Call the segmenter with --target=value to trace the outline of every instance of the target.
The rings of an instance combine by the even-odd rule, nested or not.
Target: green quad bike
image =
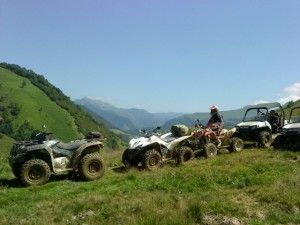
[[[92,132],[87,134],[85,138],[72,141],[68,143],[64,143],[59,140],[49,140],[48,136],[52,133],[44,132],[44,131],[37,134],[32,140],[15,142],[11,150],[9,157],[9,163],[15,176],[26,186],[33,186],[45,184],[49,179],[51,174],[59,174],[63,172],[71,172],[77,174],[79,174],[82,179],[87,181],[99,179],[104,173],[105,169],[103,160],[99,153],[100,149],[104,146],[102,141],[104,140],[99,132]]]

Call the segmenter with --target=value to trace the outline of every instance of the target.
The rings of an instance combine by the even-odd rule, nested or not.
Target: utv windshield
[[[246,111],[245,116],[243,120],[244,122],[255,121],[265,121],[267,120],[268,110],[267,108],[251,108]]]
[[[289,123],[300,123],[300,106],[293,108],[291,111],[289,119]]]

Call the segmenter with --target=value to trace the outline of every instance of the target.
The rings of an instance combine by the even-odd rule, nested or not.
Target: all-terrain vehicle
[[[285,114],[283,109],[280,103],[274,102],[276,103],[269,103],[259,104],[249,108],[246,111],[243,119],[241,123],[240,123],[235,126],[236,130],[235,137],[239,137],[244,141],[254,142],[258,144],[258,147],[268,147],[271,145],[272,141],[280,131],[286,122],[285,118]],[[272,127],[268,119],[269,118],[271,109],[276,111],[278,115],[279,121],[278,127],[277,127],[276,131],[272,131]]]
[[[300,106],[295,106],[297,107],[293,107],[290,113],[288,124],[286,124],[283,128],[281,132],[275,139],[273,143],[274,149],[281,149],[296,150],[300,150]]]
[[[175,160],[178,164],[182,164],[194,158],[194,153],[192,149],[184,144],[187,139],[191,137],[191,135],[187,135],[188,133],[188,128],[184,125],[175,125],[171,127],[171,132],[161,135],[157,132],[160,128],[159,126],[149,134],[146,130],[141,130],[141,133],[143,133],[143,137],[135,138],[131,139],[128,147],[124,152],[122,157],[122,161],[126,168],[133,166],[138,166],[141,162],[141,164],[144,169],[151,170],[157,169],[164,162]]]
[[[229,150],[231,152],[240,152],[243,150],[244,146],[243,142],[240,138],[236,137],[233,137],[233,133],[234,135],[236,131],[235,127],[229,130],[223,128],[219,136],[207,126],[202,125],[198,119],[195,125],[196,130],[194,132],[194,140],[189,140],[187,143],[194,151],[199,149],[203,150],[204,156],[204,157],[209,158],[216,156],[219,149],[223,149],[225,148]]]
[[[98,179],[104,174],[105,169],[103,160],[98,151],[103,147],[103,140],[104,140],[99,132],[92,132],[87,134],[85,138],[72,141],[68,143],[64,143],[58,139],[49,140],[49,136],[51,133],[43,131],[37,134],[32,140],[15,142],[11,150],[9,157],[9,163],[15,176],[26,186],[30,186],[41,185],[49,181],[51,173],[58,174],[68,171],[74,173],[79,174],[81,178],[88,181]]]

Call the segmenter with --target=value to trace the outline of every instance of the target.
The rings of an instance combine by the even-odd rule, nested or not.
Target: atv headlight
[[[235,126],[237,132],[238,130],[239,132],[240,128],[239,126]]]
[[[129,149],[133,149],[141,147],[143,144],[143,143],[139,141],[135,141],[137,142],[130,143],[128,147]]]
[[[284,128],[283,130],[282,128],[282,134],[283,134],[287,133],[288,129]]]
[[[257,125],[252,126],[248,127],[251,129],[249,130],[256,130],[258,128]]]

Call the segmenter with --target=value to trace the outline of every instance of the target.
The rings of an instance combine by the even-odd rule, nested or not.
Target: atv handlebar
[[[50,132],[41,132],[37,134],[36,134],[35,138],[32,140],[37,142],[40,143],[46,140],[46,137],[50,135],[51,134],[53,133]]]

